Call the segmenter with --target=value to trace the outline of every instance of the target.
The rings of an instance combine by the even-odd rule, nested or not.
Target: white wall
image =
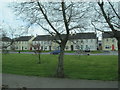
[[[76,50],[81,50],[79,49],[83,50],[90,49],[92,51],[97,50],[97,39],[81,39],[83,40],[78,39],[80,40],[76,40],[72,41],[75,43],[70,43],[72,44],[69,46],[71,48],[71,46],[72,45],[73,45],[73,49]],[[68,49],[70,50],[72,49],[70,49]]]
[[[112,45],[114,45],[115,50],[118,50],[117,43],[117,42],[116,38],[103,38],[102,41],[102,46],[103,50],[112,50]]]
[[[72,41],[70,40],[67,42],[65,50],[67,51],[71,51],[71,45],[73,45],[73,50],[78,50],[77,46],[79,46],[79,50],[81,47],[82,46],[83,46],[83,50],[86,50],[86,45],[89,49],[90,48],[91,51],[97,50],[97,39],[82,39],[83,42],[81,44],[81,39],[77,39],[79,40],[74,40]],[[49,46],[53,46],[51,48],[51,50],[59,50],[59,45],[56,43],[51,41],[47,42],[49,41],[33,41],[33,44],[41,43],[40,44],[43,48],[43,50],[50,50],[49,47]],[[73,44],[73,42],[74,42],[74,43]],[[75,43],[76,43],[76,44],[75,45]]]
[[[28,41],[16,41],[14,45],[15,45],[15,50],[30,50],[30,47]]]

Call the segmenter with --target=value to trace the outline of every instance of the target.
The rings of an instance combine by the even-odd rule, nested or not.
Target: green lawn
[[[117,80],[117,56],[81,56],[67,55],[66,54],[64,63],[65,71],[66,78],[81,79],[99,80]],[[37,59],[38,59],[35,55],[29,54],[8,54],[4,55],[3,53],[3,65],[2,70],[3,68],[3,73],[9,73],[13,74],[28,75],[34,76],[49,77],[53,77],[55,73],[57,65],[57,59],[58,55],[41,55],[42,63],[43,64],[37,64]]]
[[[90,53],[94,54],[99,53],[103,53],[103,51],[91,51]]]

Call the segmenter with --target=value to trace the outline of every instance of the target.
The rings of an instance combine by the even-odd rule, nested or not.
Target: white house
[[[32,40],[36,37],[32,36],[22,36],[20,37],[15,39],[14,46],[15,46],[15,50],[30,50],[32,42]]]
[[[52,37],[49,35],[39,35],[35,37],[32,42],[34,44],[32,45],[40,44],[41,49],[44,50],[51,50],[52,48]],[[33,47],[32,50],[34,49]]]
[[[98,47],[97,42],[97,38],[95,33],[77,33],[77,34],[69,36],[69,39],[66,45],[65,50],[68,51],[81,50],[79,49],[84,50],[88,50],[88,49],[92,51],[95,50],[97,50],[97,45]],[[35,45],[36,44],[40,44],[42,49],[45,50],[58,50],[60,49],[59,44],[58,44],[55,42],[52,41],[55,39],[59,40],[58,37],[53,36],[55,37],[48,35],[40,35],[38,36],[33,40],[33,44]],[[64,35],[62,35],[62,38],[64,38]]]
[[[73,51],[74,50],[91,50],[92,51],[97,50],[97,38],[95,33],[77,33],[76,35],[70,36],[69,41],[68,41],[66,46],[67,48],[65,49]]]
[[[114,36],[112,32],[105,32],[103,33],[102,34],[102,49],[105,50],[118,50],[117,43],[116,37],[115,39]]]

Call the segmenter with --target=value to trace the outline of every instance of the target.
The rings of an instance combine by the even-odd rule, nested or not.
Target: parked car
[[[90,52],[90,50],[85,50],[85,52]]]
[[[60,50],[56,50],[49,53],[55,55],[60,53]]]

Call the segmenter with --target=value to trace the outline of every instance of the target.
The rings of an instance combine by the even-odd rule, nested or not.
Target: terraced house
[[[53,37],[49,35],[39,35],[37,36],[33,39],[32,44],[35,45],[39,44],[42,50],[48,51],[52,50],[52,43]],[[34,50],[34,48],[31,49]]]
[[[2,49],[11,50],[11,44],[10,46],[12,39],[8,37],[2,37]]]
[[[98,47],[97,42],[98,41],[95,33],[78,33],[74,35],[70,35],[69,38],[68,42],[67,42],[65,50],[67,51],[82,50],[88,50],[88,49],[92,51],[97,50],[97,45]],[[34,46],[36,44],[40,44],[41,48],[44,50],[58,50],[60,49],[59,45],[55,42],[52,41],[55,39],[59,40],[58,38],[54,36],[55,37],[48,35],[39,35],[41,36],[37,36],[34,40],[33,38],[33,42]],[[64,38],[64,35],[61,37]]]
[[[118,50],[117,43],[117,42],[116,38],[113,37],[113,33],[111,32],[104,32],[102,35],[102,49],[107,51],[108,50]]]
[[[32,40],[36,37],[32,36],[22,36],[20,37],[15,39],[14,46],[16,51],[17,50],[30,50],[32,42]]]
[[[77,50],[91,50],[92,51],[97,50],[97,45],[98,47],[97,42],[98,40],[96,34],[94,33],[77,33],[77,34],[70,36],[69,40],[66,46],[66,50],[72,50],[70,51]]]

